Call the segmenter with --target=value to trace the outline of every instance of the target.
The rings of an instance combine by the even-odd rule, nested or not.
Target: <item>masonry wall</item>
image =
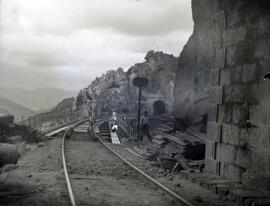
[[[208,112],[208,121],[206,151],[206,161],[205,172],[219,175],[258,189],[270,189],[270,80],[263,80],[264,73],[270,72],[270,10],[267,1],[255,1],[241,0],[237,1],[227,0],[219,0],[215,1],[207,0],[192,0],[194,27],[194,32],[180,56],[178,70],[176,76],[176,83],[180,82],[175,89],[176,106],[175,110],[178,115],[188,115],[196,119],[195,112],[201,113]],[[200,97],[207,96],[207,100],[197,103],[195,96]],[[190,95],[182,89],[190,90]],[[182,108],[189,108],[183,112]],[[180,81],[185,78],[184,82]]]
[[[221,37],[219,47],[215,47],[215,65],[211,70],[210,74],[211,84],[209,88],[209,100],[212,104],[209,110],[208,136],[206,162],[206,171],[217,174],[258,189],[270,189],[270,81],[263,79],[264,74],[270,71],[270,15],[266,1],[257,1],[257,3],[250,1],[238,1],[236,4],[231,1],[220,1],[219,10],[214,16],[219,18],[215,20],[220,26]]]

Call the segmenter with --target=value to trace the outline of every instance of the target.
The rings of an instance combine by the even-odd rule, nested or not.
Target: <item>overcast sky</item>
[[[56,87],[71,90],[77,90],[88,85],[94,78],[108,70],[122,67],[126,70],[135,63],[142,62],[148,50],[158,50],[178,56],[188,38],[192,34],[193,25],[190,0],[1,0],[0,43],[0,87],[8,87],[28,89],[33,89],[41,87]]]

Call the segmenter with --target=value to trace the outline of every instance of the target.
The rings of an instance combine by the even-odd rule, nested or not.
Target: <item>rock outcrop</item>
[[[4,166],[6,164],[13,163],[11,164],[16,164],[20,156],[17,150],[16,145],[8,144],[1,143],[0,146],[0,167]]]
[[[215,45],[219,44],[219,32],[217,26],[215,25],[213,15],[217,9],[214,1],[193,1],[192,4],[194,27],[193,33],[184,47],[179,58],[179,65],[176,74],[174,94],[175,98],[175,114],[180,117],[188,120],[192,123],[197,122],[203,115],[207,113],[208,97],[209,78],[210,70],[214,65]]]
[[[124,113],[132,112],[132,114],[136,114],[138,97],[138,89],[133,84],[133,79],[136,77],[144,77],[148,78],[149,84],[146,88],[143,88],[142,97],[142,109],[150,112],[148,113],[159,115],[163,113],[168,113],[172,111],[174,103],[173,91],[174,87],[175,72],[177,67],[177,57],[159,52],[149,51],[146,56],[144,62],[136,64],[133,66],[125,73],[122,68],[109,71],[101,76],[96,78],[89,86],[81,91],[77,98],[77,106],[85,107],[83,113],[86,113],[87,107],[86,107],[88,100],[95,100],[96,109],[97,115],[105,114],[113,109],[119,112]]]

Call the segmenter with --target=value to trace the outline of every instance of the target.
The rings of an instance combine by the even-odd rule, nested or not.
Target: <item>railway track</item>
[[[67,130],[63,136],[62,143],[62,157],[65,176],[67,186],[71,205],[73,206],[78,205],[156,205],[183,205],[192,206],[192,204],[157,181],[135,166],[129,161],[124,158],[105,141],[109,136],[108,128],[103,126],[105,121],[101,121],[95,124],[90,136],[87,134],[88,122],[84,121],[74,125],[71,129]]]

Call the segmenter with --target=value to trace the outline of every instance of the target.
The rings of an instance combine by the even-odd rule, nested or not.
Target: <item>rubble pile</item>
[[[13,122],[14,120],[14,116],[12,115],[1,115],[0,117],[0,172],[2,171],[1,167],[2,167],[8,164],[16,164],[23,152],[25,142],[38,142],[39,138],[36,131],[29,127],[24,125],[18,125]]]
[[[162,167],[171,171],[186,169],[194,169],[201,170],[204,164],[205,148],[205,142],[206,134],[199,131],[198,127],[190,127],[184,131],[177,130],[177,120],[173,116],[165,115],[167,116],[162,116],[160,124],[154,132],[153,139],[153,144],[148,145],[148,151],[151,155],[150,159],[159,161]]]

